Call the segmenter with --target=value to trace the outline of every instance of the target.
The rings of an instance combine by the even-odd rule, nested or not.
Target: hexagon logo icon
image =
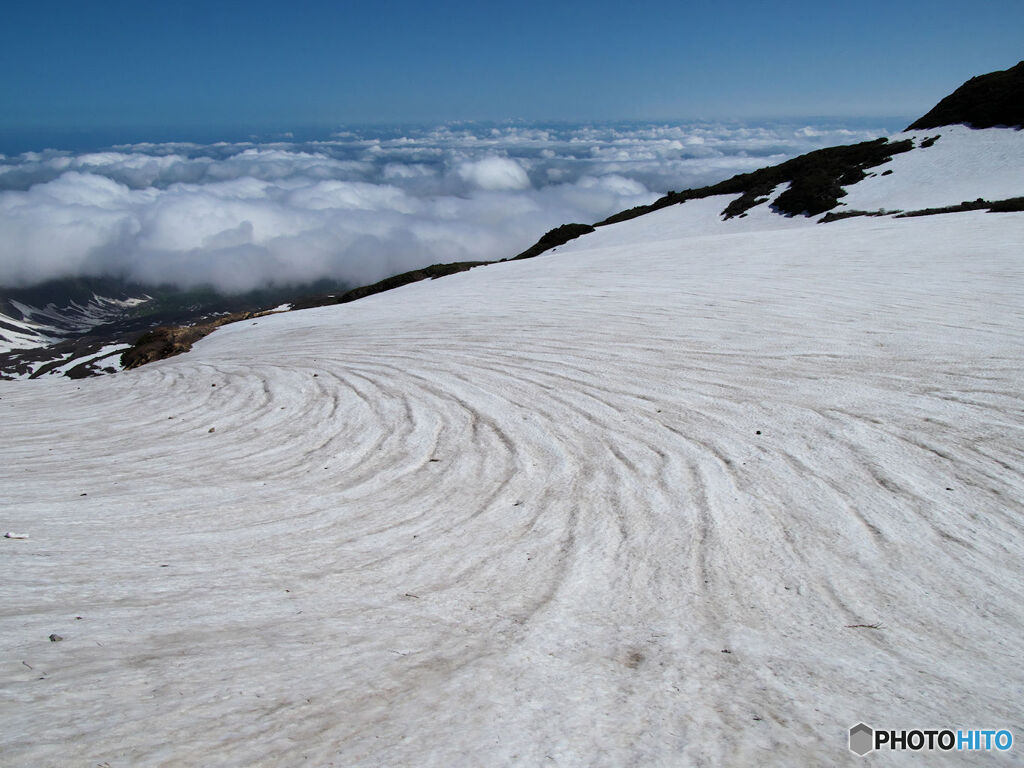
[[[865,723],[861,722],[849,728],[849,749],[856,754],[863,756],[867,754],[873,750],[873,729]]]

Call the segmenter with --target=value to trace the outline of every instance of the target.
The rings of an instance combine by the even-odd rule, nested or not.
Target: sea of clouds
[[[881,126],[695,123],[576,125],[474,124],[339,131],[319,141],[276,140],[229,143],[138,143],[89,152],[50,150],[0,157],[0,285],[22,287],[65,276],[114,276],[149,283],[173,283],[186,288],[209,284],[229,293],[271,285],[303,284],[323,277],[358,285],[431,263],[467,260],[496,260],[517,254],[553,227],[570,222],[592,223],[625,208],[653,201],[666,191],[701,186],[824,146],[866,140],[887,133]]]

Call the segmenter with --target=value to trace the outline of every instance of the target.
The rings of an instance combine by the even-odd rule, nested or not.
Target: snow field
[[[283,314],[224,327],[181,357],[104,379],[2,387],[1,528],[31,534],[30,540],[4,540],[0,569],[0,764],[225,765],[741,765],[853,764],[845,729],[861,720],[879,727],[1021,727],[1024,587],[1021,582],[1024,295],[1024,216],[975,213],[907,220],[861,219],[756,233],[683,236],[691,203],[598,231],[533,260],[495,265],[334,307]],[[987,754],[946,759],[981,765]]]

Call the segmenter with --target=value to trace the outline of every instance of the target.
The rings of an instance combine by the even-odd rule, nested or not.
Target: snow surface
[[[1024,436],[1024,215],[975,212],[918,219],[860,219],[755,232],[685,235],[683,223],[704,209],[689,203],[598,231],[533,260],[494,265],[339,305],[227,325],[182,356],[115,376],[80,381],[10,382],[0,387],[0,526],[32,538],[0,541],[0,759],[3,765],[732,765],[855,765],[846,745],[848,726],[1024,729],[1024,586],[1021,575]],[[927,764],[991,764],[993,755],[928,755]],[[886,762],[920,765],[921,755],[903,754]],[[999,763],[1020,762],[1016,745]]]
[[[19,319],[0,313],[0,354],[15,349],[27,349],[50,345],[62,340],[63,336],[57,335],[53,327],[25,319]]]
[[[122,370],[121,359],[121,354],[132,346],[131,344],[114,343],[102,347],[95,352],[83,354],[76,356],[75,352],[68,352],[52,359],[26,361],[24,372],[18,373],[9,370],[5,375],[12,380],[36,378],[47,378],[53,376],[65,376],[68,372],[82,364],[89,363],[101,370],[111,367],[115,371]],[[40,370],[48,366],[54,366],[41,375],[37,376]]]
[[[46,375],[53,375],[62,376],[72,369],[84,363],[91,363],[101,368],[111,367],[117,370],[121,370],[120,354],[131,348],[131,344],[112,344],[104,346],[94,353],[71,358],[63,364],[48,371]]]
[[[954,205],[981,197],[990,201],[1024,196],[1024,174],[1020,158],[1024,153],[1024,131],[997,128],[977,130],[957,125],[899,134],[889,137],[892,142],[908,138],[914,139],[915,150],[895,155],[889,163],[870,169],[870,173],[876,174],[848,188],[848,194],[840,200],[850,210],[902,209],[906,211]],[[926,148],[920,146],[923,139],[940,136],[934,144]],[[881,176],[887,170],[893,171],[891,175]]]

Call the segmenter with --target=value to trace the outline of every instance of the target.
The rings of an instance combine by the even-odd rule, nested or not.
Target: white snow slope
[[[686,234],[711,202],[689,203],[597,231],[537,259],[494,265],[340,306],[277,315],[224,327],[186,355],[115,376],[81,381],[11,382],[0,388],[0,528],[31,536],[0,541],[0,765],[582,766],[861,765],[847,749],[847,728],[860,720],[879,728],[1006,728],[1024,736],[1024,517],[1024,215],[976,212],[910,219],[869,218],[756,230],[756,214],[714,234]],[[1021,764],[1021,746],[1000,754],[880,753],[867,758],[886,765]]]

